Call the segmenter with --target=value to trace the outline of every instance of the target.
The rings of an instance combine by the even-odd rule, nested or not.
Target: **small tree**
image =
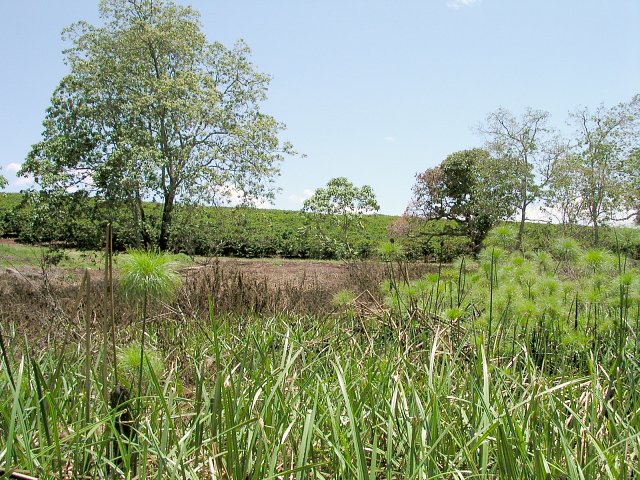
[[[372,188],[367,185],[358,188],[345,177],[340,177],[330,180],[325,188],[318,188],[311,198],[307,199],[304,203],[302,211],[308,214],[308,223],[314,230],[316,235],[323,240],[335,242],[338,255],[342,257],[354,256],[355,252],[349,240],[350,231],[363,229],[362,220],[363,215],[377,212],[380,208]],[[338,230],[337,239],[329,233],[332,230]]]
[[[558,176],[575,191],[575,202],[581,206],[576,217],[590,224],[593,230],[593,242],[598,244],[600,227],[612,221],[629,219],[636,215],[638,208],[639,189],[638,172],[640,160],[637,152],[640,144],[640,94],[627,103],[621,103],[611,108],[599,107],[594,113],[585,108],[578,110],[571,115],[571,119],[576,128],[576,139],[572,149],[572,154],[558,169]]]
[[[556,159],[563,154],[564,148],[562,142],[557,134],[549,125],[549,113],[545,111],[529,109],[519,118],[506,109],[500,109],[489,114],[478,130],[486,138],[486,148],[496,158],[503,162],[517,181],[513,184],[514,192],[517,197],[517,205],[520,212],[520,223],[517,242],[519,249],[522,245],[527,208],[541,197],[543,190],[551,179],[552,167]]]
[[[516,210],[515,179],[507,168],[509,165],[491,157],[487,151],[480,149],[470,149],[451,154],[438,166],[417,174],[412,198],[405,214],[410,217],[426,220],[453,220],[456,226],[448,230],[448,234],[467,236],[471,240],[474,251],[478,249],[489,231],[497,221],[509,218]]]
[[[544,194],[544,203],[547,211],[557,219],[564,228],[576,225],[583,214],[584,204],[580,196],[579,187],[578,183],[574,177],[577,173],[578,160],[574,155],[568,154],[555,162],[553,166],[553,173]]]

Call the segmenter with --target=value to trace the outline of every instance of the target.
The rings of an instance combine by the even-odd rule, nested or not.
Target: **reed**
[[[93,478],[132,477],[135,463],[139,478],[294,479],[560,478],[565,479],[631,478],[638,475],[640,447],[640,378],[637,327],[640,311],[635,267],[614,256],[590,254],[526,255],[510,253],[496,246],[476,260],[466,259],[412,283],[401,275],[402,263],[393,251],[393,280],[387,283],[388,307],[365,308],[363,297],[341,294],[332,313],[323,315],[235,313],[217,313],[214,296],[210,294],[207,313],[199,315],[179,309],[180,297],[147,312],[145,354],[128,344],[141,336],[138,324],[123,325],[118,333],[120,380],[132,393],[124,408],[140,404],[135,436],[125,437],[118,429],[118,412],[104,403],[102,358],[112,354],[103,342],[96,343],[88,368],[84,345],[8,351],[0,375],[0,467],[43,478],[62,477],[81,470]],[[92,392],[90,418],[85,420],[85,391]],[[119,457],[112,456],[111,439],[118,441]],[[5,342],[10,350],[14,336]],[[128,374],[127,363],[136,363]]]

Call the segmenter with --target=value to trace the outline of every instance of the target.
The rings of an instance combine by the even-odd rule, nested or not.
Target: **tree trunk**
[[[140,233],[142,238],[143,244],[145,249],[149,249],[152,244],[152,240],[147,230],[146,225],[146,216],[144,210],[144,206],[140,196],[140,194],[137,190],[136,195],[136,201],[138,210],[140,214]]]
[[[175,197],[175,189],[170,189],[165,198],[163,206],[162,219],[161,223],[159,240],[158,244],[161,251],[167,251],[169,244],[169,232],[172,220],[172,212],[174,207]]]
[[[135,231],[140,232],[142,231],[141,225],[139,217],[139,209],[137,201],[130,197],[131,208],[133,216],[134,227]],[[134,245],[136,249],[140,249],[140,241],[141,235],[135,235],[134,239],[135,243]]]
[[[523,242],[524,232],[526,217],[526,208],[528,203],[527,194],[527,186],[526,182],[523,182],[522,197],[523,197],[521,211],[521,216],[516,248],[518,250],[522,250],[522,246]]]

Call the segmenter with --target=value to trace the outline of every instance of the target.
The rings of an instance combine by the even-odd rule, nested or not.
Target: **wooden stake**
[[[85,333],[85,420],[87,426],[90,422],[90,404],[91,382],[91,314],[90,291],[90,279],[89,270],[85,269],[83,281],[84,289],[84,315],[86,332]]]

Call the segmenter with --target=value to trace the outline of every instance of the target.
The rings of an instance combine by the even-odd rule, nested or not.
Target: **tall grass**
[[[387,288],[387,304],[410,325],[426,325],[445,328],[449,333],[466,334],[474,340],[470,343],[485,342],[488,357],[500,356],[503,362],[510,362],[519,348],[524,347],[538,367],[549,373],[571,371],[588,372],[592,354],[598,362],[626,361],[625,356],[632,350],[637,353],[637,328],[640,317],[640,271],[622,256],[601,250],[577,251],[562,238],[553,254],[542,251],[523,255],[519,252],[510,253],[498,247],[492,247],[482,252],[476,261],[463,259],[436,274],[428,275],[418,281],[395,284]]]
[[[575,376],[571,371],[552,376],[542,373],[525,348],[519,348],[511,359],[488,358],[482,343],[470,352],[451,342],[444,331],[416,333],[408,349],[380,331],[369,331],[378,338],[375,351],[367,349],[362,332],[345,331],[339,320],[322,324],[311,318],[217,319],[214,315],[211,327],[193,323],[189,333],[192,339],[185,361],[170,361],[164,375],[158,378],[153,367],[145,370],[149,387],[143,401],[146,407],[132,446],[121,445],[122,461],[110,457],[109,443],[115,436],[114,413],[96,394],[89,424],[84,421],[82,349],[67,353],[62,362],[56,352],[30,353],[17,364],[14,387],[3,369],[0,426],[4,440],[0,460],[7,470],[20,469],[45,477],[71,471],[105,479],[110,471],[129,472],[130,451],[140,451],[139,475],[150,478],[415,478],[627,478],[636,471],[640,442],[637,384],[640,379],[636,356],[628,359],[626,372],[591,360],[588,374]],[[102,391],[97,359],[91,374],[92,392]]]
[[[389,308],[375,315],[351,307],[331,316],[249,315],[217,315],[210,300],[208,317],[189,317],[175,308],[164,311],[163,322],[149,322],[144,364],[144,399],[132,398],[145,406],[131,440],[116,433],[116,412],[102,397],[102,347],[95,348],[89,370],[92,398],[89,422],[84,420],[85,348],[27,351],[13,359],[9,342],[7,362],[0,372],[0,467],[44,477],[87,475],[94,478],[129,477],[135,451],[140,478],[291,479],[564,478],[568,479],[629,478],[637,476],[640,447],[640,374],[636,323],[635,280],[616,268],[617,259],[592,255],[569,263],[550,255],[525,258],[494,248],[476,264],[468,260],[412,283],[398,276],[387,285]],[[140,371],[121,360],[121,384],[134,388]],[[174,343],[167,342],[166,331],[178,332]],[[121,359],[131,348],[121,340]],[[120,338],[137,337],[133,327]],[[564,338],[576,330],[579,341]],[[394,272],[402,266],[395,257]],[[491,307],[491,335],[487,318]]]

